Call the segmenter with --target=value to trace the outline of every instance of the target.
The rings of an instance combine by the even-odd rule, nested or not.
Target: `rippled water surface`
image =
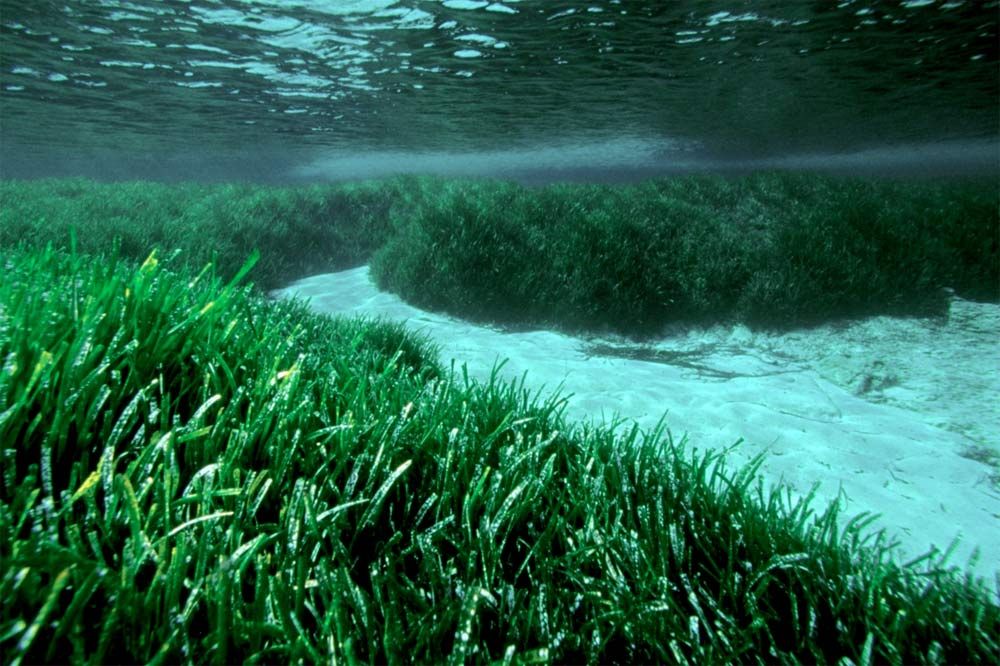
[[[544,145],[605,145],[623,153],[763,157],[951,141],[995,141],[998,129],[998,3],[966,0],[675,1],[592,0],[588,2],[452,0],[439,2],[408,0],[193,0],[184,2],[88,0],[20,2],[0,0],[0,125],[8,162],[43,144],[135,152],[188,149],[227,151],[255,148],[394,152],[517,151]]]

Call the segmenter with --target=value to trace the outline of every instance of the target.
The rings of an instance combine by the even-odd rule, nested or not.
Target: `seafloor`
[[[663,416],[675,438],[687,433],[692,447],[719,449],[743,440],[730,454],[733,465],[744,464],[758,454],[767,454],[761,470],[767,482],[782,480],[802,497],[818,482],[817,507],[840,497],[846,517],[864,511],[882,514],[875,527],[883,527],[899,541],[903,560],[933,548],[946,549],[958,538],[951,563],[964,565],[978,548],[974,572],[992,578],[1000,561],[1000,486],[997,481],[1000,387],[1000,305],[953,300],[947,319],[878,317],[778,334],[734,326],[673,332],[644,345],[609,339],[585,339],[548,331],[502,331],[415,308],[373,286],[366,267],[308,278],[274,294],[309,298],[314,309],[324,313],[380,316],[406,321],[441,345],[443,361],[467,365],[470,376],[487,377],[498,359],[507,359],[502,372],[509,379],[526,374],[528,386],[560,390],[571,396],[566,414],[575,419],[607,419],[617,416],[651,429]]]

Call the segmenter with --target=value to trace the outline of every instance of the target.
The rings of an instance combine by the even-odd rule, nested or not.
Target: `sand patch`
[[[441,346],[444,360],[466,365],[471,376],[485,378],[499,359],[508,359],[501,373],[510,379],[527,373],[529,387],[561,388],[572,396],[566,413],[573,419],[608,419],[616,414],[650,428],[666,413],[666,423],[675,436],[685,433],[698,449],[723,449],[742,439],[730,456],[737,465],[764,451],[768,455],[761,470],[767,482],[782,480],[803,495],[819,482],[818,500],[824,504],[840,497],[847,517],[863,511],[882,514],[877,524],[899,538],[902,557],[916,556],[933,546],[943,549],[959,538],[952,564],[964,564],[977,547],[982,553],[974,571],[992,579],[1000,561],[1000,492],[992,478],[997,472],[983,452],[997,451],[1000,428],[1000,306],[955,300],[948,320],[901,319],[884,317],[778,335],[736,327],[718,327],[675,334],[639,348],[619,340],[584,339],[550,331],[506,332],[414,308],[371,284],[367,267],[311,277],[274,293],[278,297],[307,297],[315,310],[331,314],[380,316],[401,320],[431,336]]]

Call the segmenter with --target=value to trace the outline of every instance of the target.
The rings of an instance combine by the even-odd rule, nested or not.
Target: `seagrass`
[[[988,663],[997,659],[1000,618],[993,581],[975,580],[940,551],[903,564],[886,535],[870,531],[870,515],[847,521],[831,507],[814,507],[780,487],[767,492],[758,476],[760,460],[736,470],[727,466],[725,451],[705,451],[671,434],[666,422],[654,430],[570,423],[562,412],[569,397],[531,391],[530,379],[474,381],[457,365],[442,365],[434,345],[400,325],[372,319],[334,319],[314,314],[302,302],[270,301],[248,282],[271,248],[221,271],[172,251],[149,249],[136,259],[111,233],[102,249],[80,250],[85,226],[60,247],[25,243],[0,250],[0,563],[0,645],[5,663],[543,662],[632,663]]]

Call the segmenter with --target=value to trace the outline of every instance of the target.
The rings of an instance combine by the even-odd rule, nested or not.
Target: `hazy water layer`
[[[996,138],[998,123],[998,3],[954,0],[754,2],[720,1],[655,3],[621,0],[579,2],[454,0],[432,1],[200,0],[174,4],[149,0],[30,2],[0,1],[0,126],[7,151],[46,144],[129,151],[260,148],[412,151],[521,149],[561,141],[605,142],[636,136],[674,155],[690,149],[728,158],[861,149],[872,146]]]

